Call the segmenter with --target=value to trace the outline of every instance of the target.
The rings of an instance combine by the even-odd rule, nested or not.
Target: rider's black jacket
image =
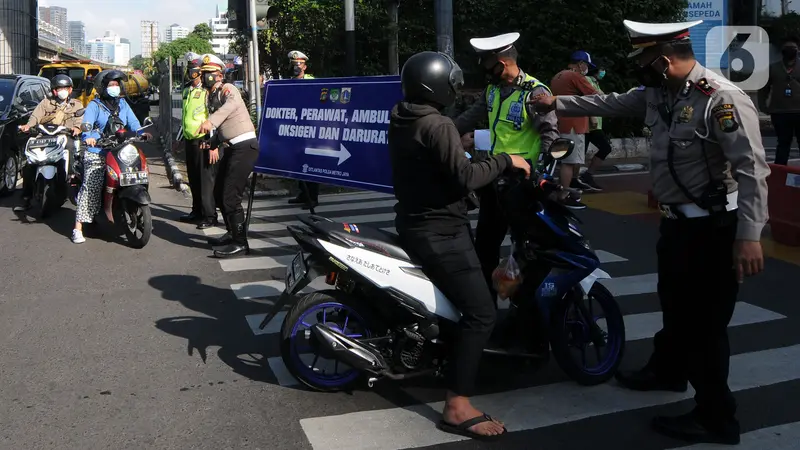
[[[496,155],[481,162],[471,163],[466,156],[458,131],[451,119],[444,116],[433,106],[400,102],[393,108],[389,127],[388,138],[392,168],[394,191],[399,203],[395,206],[397,230],[423,230],[446,234],[455,233],[468,223],[466,196],[472,191],[490,183],[512,164],[511,158],[505,154]]]

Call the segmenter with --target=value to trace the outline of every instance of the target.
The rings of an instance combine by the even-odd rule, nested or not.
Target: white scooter
[[[25,152],[27,163],[36,167],[34,194],[33,198],[38,203],[41,217],[45,218],[60,208],[67,201],[69,175],[73,170],[72,164],[79,153],[80,139],[73,139],[71,130],[61,125],[41,124],[29,131],[34,134],[27,142]]]

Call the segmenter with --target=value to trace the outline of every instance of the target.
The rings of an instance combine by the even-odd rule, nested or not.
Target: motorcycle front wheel
[[[125,235],[127,241],[130,246],[138,249],[142,248],[148,243],[152,233],[152,215],[149,205],[142,205],[124,198],[116,209],[115,222],[121,226]]]
[[[599,283],[594,283],[586,298],[579,294],[568,295],[554,304],[550,314],[550,338],[552,353],[558,364],[567,375],[581,385],[590,386],[604,383],[614,376],[622,360],[626,343],[624,319],[616,300],[606,287]],[[598,305],[601,310],[597,309],[594,304]],[[596,346],[598,340],[603,342]],[[595,328],[595,334],[590,330]]]

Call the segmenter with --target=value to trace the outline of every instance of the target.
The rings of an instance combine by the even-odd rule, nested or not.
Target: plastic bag
[[[508,257],[501,260],[498,266],[492,273],[493,286],[498,295],[501,300],[505,300],[513,296],[522,282],[522,277],[520,269],[513,256],[513,254]]]

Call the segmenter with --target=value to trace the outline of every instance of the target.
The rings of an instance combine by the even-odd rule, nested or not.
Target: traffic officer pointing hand
[[[760,242],[761,232],[767,221],[767,178],[769,171],[761,138],[757,111],[749,96],[726,79],[706,69],[695,60],[688,31],[703,21],[660,24],[646,24],[625,20],[624,24],[628,30],[634,50],[629,56],[637,60],[640,88],[622,94],[545,97],[531,100],[536,109],[568,116],[644,117],[646,125],[652,130],[651,169],[654,196],[659,202],[663,216],[657,248],[658,262],[658,291],[663,313],[663,328],[655,336],[655,349],[648,364],[637,372],[619,372],[617,377],[624,386],[636,390],[686,391],[688,379],[695,389],[697,406],[691,413],[676,417],[657,417],[653,423],[658,432],[696,442],[739,443],[740,437],[739,424],[735,417],[736,403],[727,384],[730,355],[727,328],[733,313],[739,286],[744,276],[756,274],[763,269],[763,256]]]

